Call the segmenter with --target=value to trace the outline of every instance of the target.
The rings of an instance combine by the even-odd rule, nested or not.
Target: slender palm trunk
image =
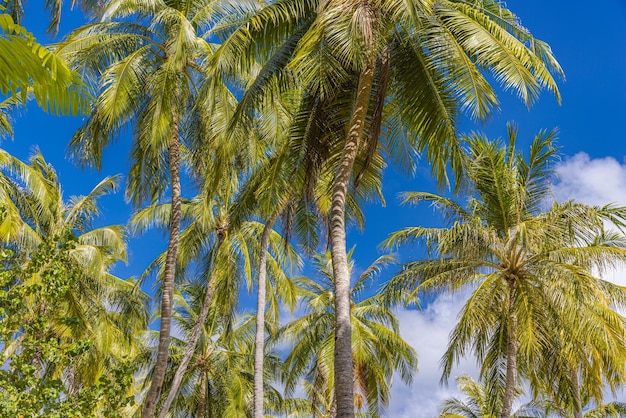
[[[180,171],[180,148],[178,128],[178,114],[174,110],[169,153],[171,188],[171,215],[168,246],[166,257],[162,291],[161,314],[158,353],[150,388],[147,395],[142,413],[142,418],[153,418],[155,414],[162,387],[167,366],[170,340],[172,313],[172,302],[174,286],[177,253],[179,240],[181,217],[181,194]]]
[[[201,375],[200,390],[197,407],[196,412],[196,418],[205,418],[205,409],[207,394],[208,385],[206,372],[202,371]]]
[[[266,297],[267,259],[268,254],[269,238],[274,224],[278,216],[278,211],[266,221],[261,237],[259,267],[257,304],[255,345],[254,368],[254,418],[263,418],[264,414],[264,408],[263,404],[264,398],[263,374],[264,370],[265,317]]]
[[[572,382],[574,394],[573,392],[573,406],[574,418],[583,418],[582,406],[580,386],[577,372],[572,368],[570,368],[570,374]]]
[[[194,354],[204,325],[206,321],[215,291],[215,285],[211,277],[208,282],[206,291],[200,313],[196,322],[193,328],[182,359],[172,381],[168,396],[164,402],[159,414],[159,418],[165,418],[177,393],[190,361]],[[226,233],[225,229],[218,231],[218,237],[215,253],[216,255],[225,239]]]
[[[337,417],[342,418],[354,417],[354,401],[351,340],[350,285],[350,276],[346,248],[345,211],[346,197],[354,163],[363,131],[367,112],[369,105],[375,69],[374,61],[372,59],[361,72],[353,111],[350,123],[350,127],[334,183],[331,205],[331,248],[335,291],[335,313],[336,313],[334,362],[335,376],[335,396],[337,400]]]
[[[11,342],[3,347],[2,359],[1,361],[0,368],[5,369],[5,365],[9,360],[18,350],[22,346],[24,339],[25,341],[26,334],[23,333],[16,337],[12,339]]]
[[[513,402],[515,395],[515,388],[517,377],[517,317],[514,311],[514,302],[516,285],[514,281],[509,282],[508,319],[507,344],[506,363],[506,372],[505,389],[503,399],[503,405],[501,414],[501,418],[510,418],[512,411]]]

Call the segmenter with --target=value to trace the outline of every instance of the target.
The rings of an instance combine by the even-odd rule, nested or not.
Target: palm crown
[[[67,254],[68,267],[77,277],[71,280],[59,300],[38,300],[33,297],[27,299],[27,308],[35,317],[43,311],[50,312],[53,318],[49,331],[55,338],[73,341],[89,337],[93,343],[92,348],[73,364],[72,375],[77,377],[69,384],[73,390],[97,381],[107,365],[136,354],[140,345],[137,333],[147,325],[145,305],[146,297],[131,280],[123,280],[110,272],[115,262],[126,261],[126,229],[119,225],[93,227],[99,213],[98,199],[115,190],[117,178],[105,178],[86,196],[74,196],[68,201],[64,200],[56,172],[37,151],[26,164],[0,149],[0,197],[3,215],[0,225],[0,235],[6,248],[13,248],[25,266],[36,263],[35,255],[39,249],[48,247]],[[46,264],[22,280],[25,285],[45,286],[44,274]],[[4,347],[7,358],[15,347]]]
[[[336,345],[338,417],[353,417],[352,406],[350,355],[349,270],[347,265],[345,223],[346,199],[357,157],[362,154],[365,167],[378,151],[381,131],[392,155],[400,149],[399,143],[408,142],[419,152],[425,151],[439,182],[447,181],[446,166],[450,160],[456,175],[461,175],[461,152],[457,139],[457,120],[461,111],[477,119],[486,119],[497,104],[494,91],[480,70],[490,70],[504,87],[516,91],[525,103],[530,105],[544,86],[559,95],[552,74],[561,72],[548,47],[531,36],[519,23],[516,17],[498,2],[437,1],[401,2],[375,1],[308,1],[286,0],[269,4],[237,28],[216,53],[217,68],[231,78],[238,73],[249,73],[249,68],[260,61],[263,68],[239,105],[249,111],[278,85],[283,91],[292,88],[294,80],[306,96],[315,97],[321,102],[333,103],[334,114],[346,112],[351,115],[341,131],[330,203],[331,220],[329,228],[335,278],[337,341]],[[317,120],[322,127],[328,120]],[[381,130],[386,120],[388,129]]]
[[[563,401],[580,406],[579,380],[583,381],[598,401],[602,398],[601,388],[605,382],[612,387],[625,378],[623,363],[616,360],[625,354],[624,319],[614,309],[626,301],[626,289],[601,279],[597,274],[626,261],[626,242],[621,235],[606,229],[605,224],[623,227],[626,208],[613,206],[593,207],[571,202],[548,204],[555,151],[553,144],[554,133],[541,132],[532,142],[528,159],[515,149],[516,131],[510,127],[508,144],[490,142],[478,134],[467,138],[468,149],[465,166],[470,197],[465,207],[448,198],[426,193],[405,193],[405,202],[430,201],[445,214],[450,226],[439,228],[406,228],[391,235],[384,245],[395,246],[413,240],[424,241],[431,259],[406,264],[402,272],[389,282],[387,289],[391,294],[403,288],[417,293],[471,288],[472,293],[459,315],[459,321],[451,334],[448,348],[442,360],[445,380],[450,374],[453,364],[471,349],[482,365],[481,375],[492,381],[501,381],[504,394],[502,417],[509,416],[518,373],[529,380],[534,391],[546,390],[550,393],[558,393]],[[550,355],[556,347],[561,348],[560,355]]]
[[[369,280],[387,264],[393,261],[393,257],[388,255],[379,258],[363,272],[352,288],[352,304],[351,309],[353,334],[352,347],[354,360],[355,390],[354,404],[358,410],[365,411],[373,416],[379,416],[389,402],[392,374],[397,372],[405,383],[410,383],[417,364],[416,352],[399,336],[399,324],[392,311],[381,304],[378,295],[365,298],[359,296],[365,289]],[[332,416],[336,401],[332,392],[335,383],[333,359],[334,334],[334,301],[330,253],[326,253],[315,256],[314,263],[320,278],[317,282],[302,276],[294,280],[300,289],[306,311],[303,315],[286,325],[280,332],[280,336],[294,345],[286,360],[288,370],[286,386],[288,392],[293,391],[301,375],[305,377],[307,395],[312,402],[311,409],[314,416]]]

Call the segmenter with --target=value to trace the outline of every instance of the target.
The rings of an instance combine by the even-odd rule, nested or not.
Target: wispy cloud
[[[425,418],[437,416],[442,401],[453,396],[460,396],[454,381],[455,376],[465,373],[477,377],[477,367],[472,359],[465,360],[455,367],[448,386],[443,386],[439,384],[441,376],[440,360],[446,349],[449,335],[457,321],[458,313],[467,300],[468,293],[460,292],[452,295],[448,294],[442,295],[432,302],[422,311],[403,309],[398,309],[396,313],[401,325],[401,336],[417,350],[419,358],[419,370],[411,387],[406,386],[399,379],[395,379],[392,388],[391,405],[388,412],[388,417],[409,418]]]
[[[621,163],[613,157],[592,158],[587,154],[582,152],[571,157],[565,158],[557,167],[559,178],[553,187],[557,200],[562,201],[571,199],[580,203],[602,206],[610,203],[622,205],[626,205],[626,161]],[[626,267],[616,268],[603,274],[604,279],[620,285],[626,285]]]
[[[411,387],[404,385],[399,379],[395,380],[392,389],[391,405],[388,412],[388,417],[409,418],[423,418],[436,417],[443,400],[453,396],[461,396],[455,385],[454,377],[464,373],[477,377],[478,369],[473,359],[467,359],[454,369],[448,387],[439,385],[441,375],[440,360],[445,351],[450,333],[456,323],[458,313],[467,299],[467,294],[458,293],[454,295],[443,295],[436,299],[421,311],[402,309],[397,309],[397,315],[401,325],[401,335],[417,350],[419,357],[419,370]],[[613,203],[626,205],[626,165],[612,157],[592,158],[587,154],[582,152],[566,158],[556,166],[559,178],[554,185],[554,195],[557,200],[562,201],[572,199],[578,202],[593,205],[602,205]],[[619,284],[626,285],[626,269],[617,269],[604,275],[606,279]]]
[[[587,154],[582,152],[570,157],[565,158],[557,167],[559,178],[554,187],[556,198],[561,201],[572,199],[578,202],[593,205],[604,205],[610,203],[626,204],[626,164],[620,162],[613,157],[597,158],[593,159]]]

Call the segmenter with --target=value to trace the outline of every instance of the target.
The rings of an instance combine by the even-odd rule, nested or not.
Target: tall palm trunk
[[[206,372],[202,371],[201,375],[200,390],[197,407],[196,412],[196,418],[205,418],[205,413],[207,393],[208,385]]]
[[[513,280],[509,282],[508,319],[507,341],[506,364],[506,370],[505,389],[503,399],[503,405],[501,414],[501,418],[510,418],[512,411],[513,402],[515,395],[515,390],[517,370],[517,318],[514,312],[514,302],[516,290],[516,284]]]
[[[366,116],[369,105],[375,70],[375,60],[370,60],[361,72],[348,134],[334,183],[331,205],[331,231],[332,260],[335,290],[335,312],[336,316],[334,360],[335,378],[335,395],[337,402],[337,418],[354,417],[354,400],[351,341],[350,280],[346,247],[345,212],[346,197],[354,163],[364,128]]]
[[[582,406],[580,386],[577,372],[572,366],[570,369],[570,374],[572,382],[573,390],[573,406],[574,418],[583,418]]]
[[[207,284],[207,290],[204,296],[200,314],[193,328],[182,359],[172,381],[168,395],[163,405],[159,414],[159,418],[165,418],[177,393],[189,363],[194,353],[201,334],[202,329],[206,321],[215,291],[215,284],[212,279],[212,275]],[[215,251],[216,256],[226,236],[226,228],[219,228],[217,232],[218,239]]]
[[[142,418],[153,418],[155,414],[162,387],[167,366],[170,340],[172,313],[172,302],[174,286],[177,253],[179,240],[181,217],[181,194],[180,171],[180,147],[178,127],[178,113],[174,109],[172,119],[172,130],[170,142],[169,153],[171,192],[171,217],[168,244],[163,281],[159,341],[158,352],[154,371],[150,387],[147,395],[142,413]]]
[[[257,305],[255,344],[254,367],[254,418],[263,418],[264,414],[264,408],[263,404],[264,398],[264,387],[263,382],[264,368],[265,318],[266,296],[267,258],[268,254],[269,238],[274,224],[280,212],[276,211],[266,222],[261,236],[259,266]]]
[[[66,379],[67,377],[68,397],[72,397],[78,394],[80,387],[77,374],[75,367],[70,366],[67,370]]]

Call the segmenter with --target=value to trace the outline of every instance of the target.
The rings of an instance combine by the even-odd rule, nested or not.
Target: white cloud
[[[436,417],[442,401],[453,396],[462,397],[455,385],[454,377],[466,373],[476,378],[478,374],[478,369],[473,359],[468,359],[460,364],[453,370],[448,387],[439,385],[441,375],[440,360],[446,349],[449,334],[456,323],[458,314],[468,295],[460,293],[453,295],[445,294],[436,299],[422,311],[400,309],[396,312],[401,326],[401,336],[417,350],[419,358],[419,370],[411,387],[406,386],[398,379],[394,379],[390,407],[387,416],[401,418],[425,418]],[[592,159],[588,154],[581,152],[572,157],[565,158],[557,167],[560,179],[554,184],[554,196],[560,201],[572,199],[578,202],[594,205],[604,205],[609,203],[626,204],[626,163],[621,163],[613,157]],[[626,284],[626,268],[605,273],[605,279],[621,284]]]
[[[421,311],[402,309],[397,310],[396,314],[400,322],[401,332],[402,337],[418,351],[419,360],[418,364],[419,370],[411,387],[406,386],[400,379],[395,378],[391,394],[391,403],[388,413],[388,417],[407,418],[425,418],[437,416],[442,401],[453,396],[460,396],[454,380],[456,376],[465,373],[477,377],[477,367],[473,360],[464,361],[454,369],[448,387],[439,384],[441,376],[440,360],[446,349],[449,335],[457,320],[457,315],[467,299],[468,293],[457,293],[453,295],[447,294],[441,295]]]
[[[554,187],[556,198],[560,201],[573,199],[579,202],[592,205],[604,205],[610,203],[626,204],[626,164],[622,163],[611,157],[591,159],[588,154],[582,152],[564,159],[557,167],[559,178]]]
[[[593,159],[586,153],[580,152],[572,157],[568,157],[556,167],[560,178],[554,185],[555,198],[560,201],[571,199],[581,203],[601,206],[611,203],[626,205],[626,162],[622,163],[612,157],[597,158]],[[626,266],[603,273],[604,279],[620,285],[626,285]]]
[[[555,197],[560,201],[571,199],[577,202],[601,206],[611,203],[622,205],[626,205],[626,160],[621,163],[613,157],[596,158],[592,159],[588,154],[581,152],[571,157],[566,157],[564,161],[557,165],[557,171],[559,175],[559,179],[554,186]],[[626,267],[621,267],[603,273],[604,279],[622,286],[626,285]],[[625,392],[620,389],[613,399],[607,389],[605,402],[613,400],[623,401]]]

